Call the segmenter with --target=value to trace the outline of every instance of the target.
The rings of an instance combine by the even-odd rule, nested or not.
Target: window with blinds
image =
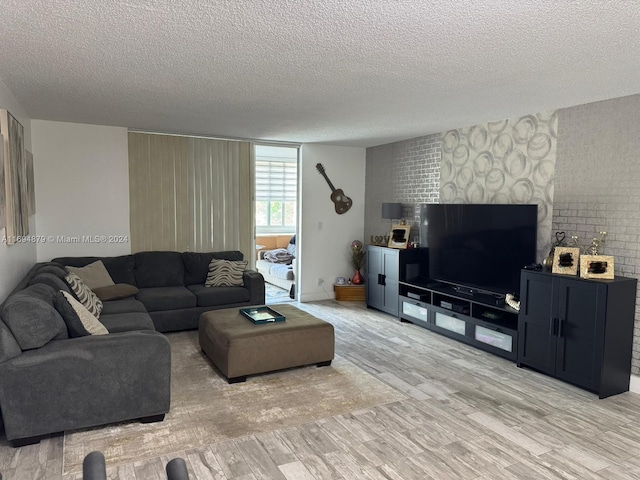
[[[257,234],[280,233],[294,233],[296,228],[297,206],[297,148],[284,147],[256,146],[255,154],[256,204],[255,214]]]

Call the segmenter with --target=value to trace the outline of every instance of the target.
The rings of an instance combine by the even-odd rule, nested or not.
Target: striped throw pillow
[[[98,319],[103,308],[103,303],[95,294],[82,280],[76,273],[69,273],[65,278],[71,289],[80,303],[93,315]]]
[[[213,259],[209,265],[209,270],[205,284],[206,287],[231,286],[243,286],[243,273],[248,265],[248,261],[233,261],[217,259]]]

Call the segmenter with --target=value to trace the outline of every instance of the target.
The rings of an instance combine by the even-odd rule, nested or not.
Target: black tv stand
[[[401,321],[410,322],[446,336],[495,354],[515,361],[517,357],[517,344],[518,312],[505,304],[504,295],[473,288],[432,281],[417,282],[415,278],[408,281],[399,281],[399,316]]]

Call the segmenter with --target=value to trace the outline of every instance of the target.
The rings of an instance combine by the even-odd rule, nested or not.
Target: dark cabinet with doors
[[[629,390],[637,279],[618,277],[612,280],[589,280],[576,277],[524,270],[521,277],[521,304],[518,329],[518,366],[527,366],[594,392],[602,398]]]
[[[399,277],[400,273],[399,263],[400,251],[396,249],[371,245],[367,247],[367,269],[366,278],[367,306],[398,316]]]

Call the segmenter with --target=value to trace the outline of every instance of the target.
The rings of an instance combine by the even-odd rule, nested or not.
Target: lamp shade
[[[400,219],[402,216],[402,203],[382,203],[382,219]]]

